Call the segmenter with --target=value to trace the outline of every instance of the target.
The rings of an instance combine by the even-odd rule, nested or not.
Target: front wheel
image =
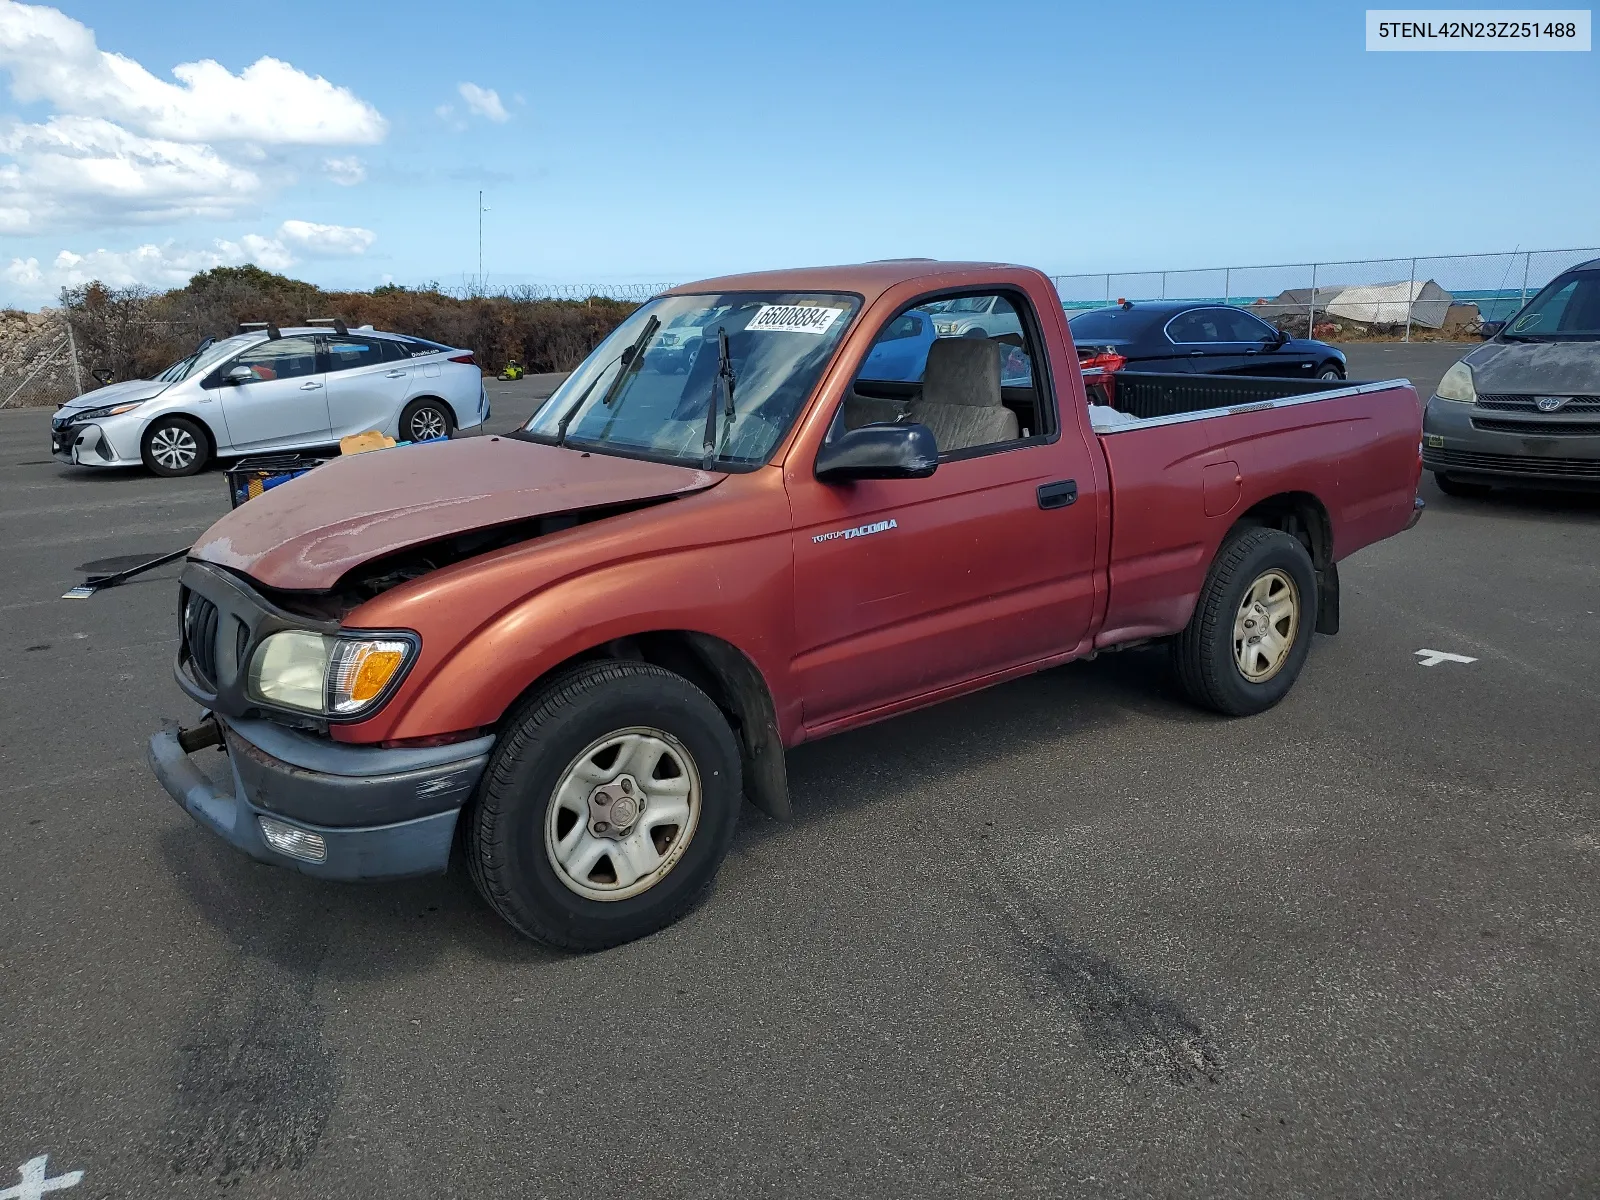
[[[1173,664],[1182,687],[1194,703],[1228,715],[1251,715],[1277,704],[1290,689],[1303,665],[1316,621],[1316,577],[1309,553],[1295,537],[1274,528],[1246,528],[1232,535],[1218,552],[1189,624],[1172,644]]]
[[[449,410],[443,402],[431,397],[411,401],[403,410],[399,424],[401,440],[420,442],[447,437],[454,426]]]
[[[582,665],[533,695],[510,719],[473,807],[465,817],[467,862],[478,890],[503,919],[528,937],[565,950],[598,950],[647,935],[677,920],[710,885],[731,843],[741,803],[740,757],[732,730],[723,714],[701,690],[682,677],[648,663],[604,660]]]
[[[164,477],[192,476],[203,469],[209,456],[209,440],[204,430],[192,419],[181,416],[170,416],[155,420],[145,432],[141,448],[144,465],[154,474]]]
[[[1327,381],[1342,380],[1346,378],[1345,373],[1335,364],[1330,363],[1324,365],[1319,372],[1317,377],[1321,380]]]

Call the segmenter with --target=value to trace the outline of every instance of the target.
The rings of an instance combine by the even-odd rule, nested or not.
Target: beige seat
[[[934,341],[929,349],[920,399],[911,405],[910,418],[931,428],[940,454],[1019,439],[1020,425],[1016,414],[1003,406],[1001,390],[1001,347],[990,339],[942,338]]]
[[[845,429],[852,429],[875,423],[897,423],[908,419],[908,405],[901,401],[861,396],[852,391],[846,396],[843,407]]]

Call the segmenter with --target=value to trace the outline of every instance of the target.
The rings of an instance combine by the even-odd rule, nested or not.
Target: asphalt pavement
[[[1182,703],[1154,651],[1105,655],[791,753],[795,820],[777,825],[750,807],[711,897],[661,935],[599,955],[564,957],[521,942],[479,902],[464,874],[384,886],[331,885],[247,861],[193,824],[144,768],[144,741],[162,717],[194,715],[174,684],[175,568],[78,602],[60,599],[86,559],[182,547],[228,507],[219,472],[178,481],[64,469],[47,455],[47,412],[0,412],[0,946],[0,1196],[24,1163],[42,1181],[84,1173],[64,1197],[640,1197],[1585,1195],[1600,1190],[1599,917],[1600,913],[1600,500],[1552,495],[1451,500],[1424,483],[1429,510],[1418,528],[1345,562],[1342,634],[1318,638],[1303,676],[1282,706],[1250,720],[1218,720]],[[1438,379],[1459,349],[1352,347],[1352,374]],[[533,409],[552,380],[492,385],[498,429]],[[1421,649],[1472,659],[1419,665]]]

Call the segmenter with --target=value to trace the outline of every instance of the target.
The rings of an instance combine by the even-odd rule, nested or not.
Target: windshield
[[[181,381],[193,374],[203,374],[218,362],[241,349],[255,339],[247,338],[231,338],[218,342],[173,364],[156,376],[155,381],[169,384]]]
[[[723,469],[750,468],[764,463],[792,424],[858,309],[858,297],[813,293],[731,293],[664,297],[644,305],[607,337],[525,426],[527,437],[557,443],[565,432],[565,444],[696,465],[709,458]],[[732,415],[725,410],[718,378],[721,331],[725,331],[734,378]],[[681,339],[661,332],[696,327],[704,335],[695,339],[692,353],[684,354]],[[705,452],[709,407],[717,403],[713,452]],[[636,361],[628,351],[643,338]]]
[[[1590,271],[1559,277],[1539,293],[1506,326],[1502,335],[1509,340],[1549,340],[1562,339],[1589,340],[1600,338],[1600,271]]]
[[[927,311],[938,313],[982,313],[987,311],[992,298],[988,295],[963,297],[946,301],[939,301],[924,306]]]

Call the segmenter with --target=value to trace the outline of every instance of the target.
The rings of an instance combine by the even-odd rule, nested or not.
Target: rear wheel
[[[1277,529],[1247,528],[1234,533],[1218,552],[1189,624],[1172,644],[1173,662],[1181,685],[1194,703],[1230,715],[1248,715],[1262,711],[1280,701],[1294,683],[1304,663],[1316,621],[1316,580],[1312,561],[1304,546],[1294,537]]]
[[[417,442],[431,440],[449,436],[454,424],[448,406],[438,399],[426,397],[411,401],[403,410],[399,425],[402,440]]]
[[[141,448],[143,463],[152,473],[164,477],[178,477],[194,475],[203,469],[209,457],[210,441],[204,429],[193,419],[181,416],[167,416],[154,421],[145,432]]]
[[[1434,480],[1440,491],[1449,496],[1461,498],[1484,498],[1491,494],[1492,488],[1485,484],[1465,481],[1443,473],[1434,472]]]
[[[478,891],[509,924],[531,938],[568,950],[597,950],[644,936],[677,920],[709,886],[730,846],[741,802],[740,758],[732,730],[711,699],[681,676],[642,662],[606,661],[586,664],[557,678],[526,702],[509,721],[466,825],[466,857]]]

